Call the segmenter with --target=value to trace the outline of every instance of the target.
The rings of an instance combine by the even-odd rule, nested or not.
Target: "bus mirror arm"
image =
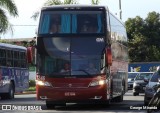
[[[35,47],[31,46],[29,47],[27,47],[27,55],[28,63],[29,63],[33,64],[33,60],[35,53]]]
[[[112,64],[112,55],[111,48],[106,48],[106,64],[109,66],[113,65]]]

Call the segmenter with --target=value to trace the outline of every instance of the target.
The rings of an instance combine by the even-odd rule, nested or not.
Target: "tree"
[[[7,16],[6,11],[12,16],[14,17],[18,16],[18,11],[16,6],[14,2],[12,1],[14,0],[0,0],[0,34],[5,33],[9,30],[11,30],[11,24],[10,24]]]
[[[64,0],[64,2],[61,2],[61,0],[49,0],[43,4],[45,5],[43,6],[50,6],[55,5],[59,5],[72,4],[77,4],[79,3],[75,0]],[[38,11],[34,13],[31,18],[33,18],[35,21],[37,19],[40,13],[39,11]],[[91,0],[91,4],[94,5],[98,5],[99,4],[99,0]]]
[[[98,5],[99,4],[99,0],[91,0],[93,6],[94,5]]]
[[[49,0],[43,4],[45,5],[43,6],[50,6],[55,5],[59,5],[72,4],[76,4],[79,3],[75,1],[77,0],[64,0],[64,2],[61,2],[61,0]],[[38,11],[36,12],[35,12],[33,16],[31,17],[36,20],[38,17],[40,12]]]
[[[126,26],[127,33],[129,41],[133,39],[134,35],[138,34],[142,34],[144,30],[144,24],[145,26],[144,20],[139,16],[134,17],[136,18],[130,18],[125,22]]]
[[[147,18],[143,19],[141,17],[137,16],[134,18],[129,18],[125,23],[127,31],[128,38],[129,52],[130,61],[133,62],[145,62],[156,61],[160,61],[160,25],[160,20],[159,16],[160,14],[155,12],[149,12]]]

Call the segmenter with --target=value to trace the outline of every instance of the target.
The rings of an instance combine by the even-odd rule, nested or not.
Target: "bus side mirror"
[[[32,47],[27,47],[27,57],[28,63],[33,63],[34,53],[34,47],[30,46]]]
[[[106,64],[110,66],[112,65],[112,55],[111,48],[107,48],[106,51]]]

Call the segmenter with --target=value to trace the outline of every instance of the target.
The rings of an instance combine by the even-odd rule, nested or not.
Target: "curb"
[[[15,94],[15,95],[19,95],[26,94],[36,94],[36,91],[24,91],[21,93],[22,92],[16,93]]]

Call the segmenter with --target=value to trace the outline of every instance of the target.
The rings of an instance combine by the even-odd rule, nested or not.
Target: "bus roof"
[[[103,9],[107,9],[107,7],[106,6],[94,5],[86,5],[72,4],[69,4],[65,5],[58,5],[46,6],[42,7],[42,10],[56,10],[60,9],[58,10],[62,9],[60,10],[65,9],[73,9],[71,10],[76,9],[78,9],[76,10],[81,9],[98,9],[96,8]]]
[[[24,50],[28,49],[25,47],[16,45],[4,43],[0,43],[0,48],[8,48],[12,50],[15,49]]]
[[[63,10],[67,9],[65,10],[70,9],[70,10],[77,9],[77,10],[80,9],[78,10],[90,9],[95,10],[93,9],[98,10],[96,9],[104,10],[104,9],[109,11],[110,15],[111,14],[116,18],[117,18],[118,21],[124,25],[124,22],[116,17],[108,8],[107,6],[99,5],[87,5],[73,4],[68,4],[64,5],[58,5],[46,6],[42,7],[41,11],[42,10],[43,11],[58,10]]]

